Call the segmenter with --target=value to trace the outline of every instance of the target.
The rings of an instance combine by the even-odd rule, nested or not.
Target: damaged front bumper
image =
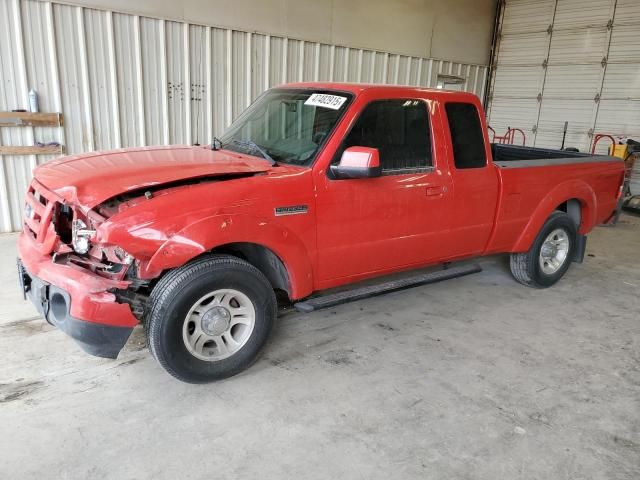
[[[51,256],[41,254],[31,244],[34,240],[23,232],[20,236],[18,243],[19,258],[18,262],[19,278],[23,291],[47,321],[73,338],[88,353],[99,357],[116,358],[128,339],[134,327],[139,323],[127,304],[118,303],[114,294],[108,291],[114,289],[126,289],[128,282],[107,279],[75,265],[66,265],[54,263]]]

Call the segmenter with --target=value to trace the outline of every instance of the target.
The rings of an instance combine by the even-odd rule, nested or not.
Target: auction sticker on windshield
[[[331,109],[336,110],[340,109],[341,107],[348,98],[340,96],[335,95],[314,93],[305,101],[305,105],[322,107]]]

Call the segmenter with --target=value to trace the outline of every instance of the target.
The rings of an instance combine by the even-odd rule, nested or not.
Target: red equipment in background
[[[515,142],[515,136],[516,132],[520,133],[522,137],[522,146],[525,146],[526,142],[526,136],[523,130],[519,128],[515,128],[507,127],[506,133],[502,136],[498,136],[495,130],[490,126],[487,127],[491,132],[493,136],[491,141],[492,143],[507,144],[513,145]]]
[[[591,149],[591,153],[594,154],[596,149],[597,145],[601,139],[606,138],[607,138],[611,141],[611,145],[615,145],[616,143],[614,138],[613,135],[609,134],[600,133],[595,135],[594,135]]]

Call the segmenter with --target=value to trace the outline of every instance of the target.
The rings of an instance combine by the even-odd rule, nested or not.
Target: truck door
[[[453,183],[452,214],[450,228],[450,253],[452,257],[477,255],[483,252],[490,236],[495,222],[496,206],[499,193],[499,180],[495,167],[489,162],[490,152],[488,141],[477,104],[462,102],[445,102],[446,124],[450,141],[446,143],[450,148]]]
[[[450,179],[435,167],[432,152],[431,116],[425,99],[403,99],[374,100],[365,106],[334,155],[332,163],[337,164],[346,148],[354,146],[378,148],[383,174],[378,178],[336,179],[330,177],[330,173],[317,176],[317,216],[318,276],[323,288],[332,284],[329,280],[365,275],[423,263],[438,256],[445,238],[447,215],[444,206],[449,200]]]

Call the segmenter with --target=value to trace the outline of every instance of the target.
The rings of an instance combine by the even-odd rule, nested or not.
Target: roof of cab
[[[276,88],[303,88],[312,89],[333,90],[350,92],[356,95],[366,90],[401,90],[409,92],[418,92],[445,95],[466,95],[475,96],[475,94],[469,92],[453,91],[441,89],[412,86],[376,84],[356,83],[326,82],[296,82],[278,85]]]

